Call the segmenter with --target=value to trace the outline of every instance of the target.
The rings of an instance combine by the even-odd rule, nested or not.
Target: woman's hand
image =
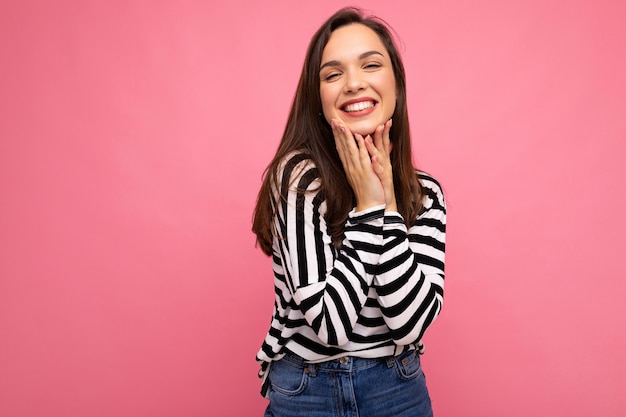
[[[361,135],[352,133],[343,123],[336,119],[332,119],[331,124],[337,150],[342,163],[349,183],[354,191],[357,205],[356,210],[361,211],[374,206],[385,204],[386,200],[386,195],[384,187],[379,176],[373,167],[373,162],[367,146],[366,141]]]
[[[389,134],[392,123],[391,118],[383,125],[378,126],[375,131],[373,139],[368,135],[365,139],[365,145],[370,156],[373,170],[379,178],[384,188],[386,209],[388,211],[397,211],[397,206],[395,196],[393,181],[393,174],[390,156],[393,146],[390,141]]]

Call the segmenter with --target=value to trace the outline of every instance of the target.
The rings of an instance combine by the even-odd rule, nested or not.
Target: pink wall
[[[272,299],[270,263],[255,247],[250,228],[251,212],[263,169],[277,145],[295,87],[306,45],[315,28],[342,3],[332,0],[313,2],[112,1],[14,1],[0,4],[0,415],[15,417],[261,416],[265,401],[259,396],[254,357],[269,323]],[[390,22],[403,39],[418,164],[442,180],[449,202],[447,298],[443,314],[427,335],[424,361],[437,417],[626,416],[626,302],[626,219],[626,116],[625,2],[619,1],[563,1],[446,1],[360,2]]]

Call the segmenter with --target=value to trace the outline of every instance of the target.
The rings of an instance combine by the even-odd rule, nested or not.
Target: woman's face
[[[352,132],[364,135],[373,133],[377,126],[383,124],[392,117],[396,103],[396,83],[390,58],[385,47],[375,32],[363,24],[349,24],[333,31],[323,51],[320,72],[320,95],[324,116],[329,123],[333,118],[341,120]]]

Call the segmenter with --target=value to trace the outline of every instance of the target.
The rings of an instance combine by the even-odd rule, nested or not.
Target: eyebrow
[[[369,51],[367,51],[359,55],[359,60],[363,60],[372,55],[378,55],[383,56],[383,54],[377,51],[373,50]],[[340,62],[336,60],[331,60],[321,65],[320,70],[320,71],[326,67],[331,66],[339,66]]]

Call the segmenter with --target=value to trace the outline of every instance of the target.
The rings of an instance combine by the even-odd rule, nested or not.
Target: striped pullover
[[[433,178],[422,172],[416,172],[423,187],[423,208],[409,229],[398,212],[385,212],[384,204],[357,213],[354,209],[348,215],[341,249],[335,249],[325,223],[326,197],[320,189],[320,180],[314,163],[303,154],[295,153],[284,159],[279,177],[280,186],[287,196],[286,201],[280,198],[278,190],[274,189],[275,210],[273,252],[273,268],[275,288],[275,304],[270,329],[257,355],[261,368],[259,375],[264,381],[261,393],[266,396],[267,386],[266,379],[270,364],[291,352],[313,363],[349,356],[372,358],[396,355],[410,349],[424,350],[421,341],[424,332],[440,312],[443,300],[446,209],[441,187]]]

